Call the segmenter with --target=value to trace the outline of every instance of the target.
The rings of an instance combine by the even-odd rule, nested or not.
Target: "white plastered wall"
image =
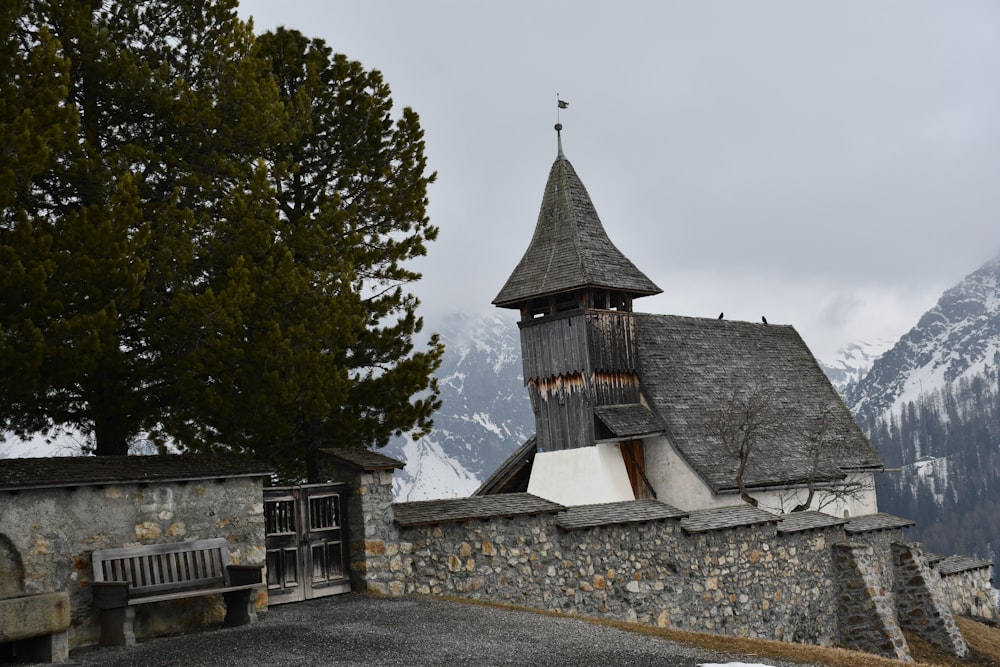
[[[527,491],[532,494],[566,506],[615,502],[634,499],[634,494],[619,447],[616,442],[566,450],[537,453],[534,458]]]
[[[678,453],[664,436],[644,440],[646,476],[657,495],[657,499],[684,511],[738,505],[743,503],[737,492],[716,494]],[[866,515],[877,512],[873,473],[868,472],[849,474],[848,481],[863,484],[865,489],[855,498],[844,498],[829,502],[829,496],[818,489],[810,508],[838,517]],[[807,490],[803,488],[759,491],[751,490],[749,494],[758,500],[760,508],[776,513],[789,512],[807,497]]]

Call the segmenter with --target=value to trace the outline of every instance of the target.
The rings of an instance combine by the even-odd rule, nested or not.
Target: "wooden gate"
[[[293,602],[350,591],[347,536],[343,498],[346,494],[346,484],[317,484],[291,487],[269,487],[264,489],[267,578],[269,605]]]

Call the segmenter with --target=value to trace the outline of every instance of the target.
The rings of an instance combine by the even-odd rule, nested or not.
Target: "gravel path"
[[[646,665],[693,667],[706,663],[745,662],[787,667],[787,663],[714,653],[661,639],[576,620],[505,609],[420,598],[388,599],[351,594],[274,607],[254,626],[212,629],[201,633],[147,640],[131,648],[90,647],[73,650],[66,665],[112,667],[170,665],[191,667],[256,664],[309,666],[334,665],[424,666],[455,665],[536,665],[551,667],[593,665],[603,667]]]

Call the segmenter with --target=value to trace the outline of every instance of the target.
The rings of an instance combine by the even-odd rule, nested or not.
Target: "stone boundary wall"
[[[228,538],[231,558],[238,564],[265,564],[265,554],[262,477],[241,477],[222,480],[109,484],[101,486],[31,489],[0,493],[1,560],[12,561],[0,570],[20,576],[20,593],[30,594],[68,591],[70,598],[71,622],[68,641],[72,648],[99,642],[99,615],[92,603],[91,553],[98,549],[172,542],[222,536]],[[141,605],[136,621],[136,635],[143,637],[203,628],[206,623],[222,620],[224,607],[216,595],[178,601],[180,613],[171,612],[160,603]],[[266,607],[266,595],[258,596],[258,607]]]
[[[975,568],[949,573],[941,573],[939,585],[948,597],[952,613],[990,620],[996,620],[998,615],[992,592],[993,581],[990,575],[992,569],[988,564]]]
[[[914,544],[894,543],[892,549],[896,580],[896,593],[899,623],[902,628],[912,631],[961,659],[968,653],[968,648],[954,620],[948,596],[941,589],[940,575],[929,567],[919,546]]]
[[[870,544],[843,541],[832,545],[833,557],[838,575],[838,586],[835,590],[838,606],[838,646],[874,653],[897,659],[908,661],[910,656],[908,646],[897,618],[897,605],[890,586],[886,585],[881,551]]]
[[[566,530],[557,526],[553,514],[407,528],[399,531],[400,564],[392,574],[404,592],[467,597],[691,630],[831,645],[837,612],[827,544],[837,534],[828,530],[779,537],[774,526],[743,527],[686,535],[676,520]]]
[[[354,487],[348,501],[352,535],[352,570],[355,589],[383,595],[448,595],[682,629],[826,645],[843,645],[904,660],[910,656],[900,628],[900,615],[906,613],[908,624],[959,655],[965,649],[951,613],[969,613],[960,599],[989,597],[988,568],[950,577],[944,582],[919,554],[919,546],[903,542],[902,527],[890,521],[878,529],[863,530],[817,519],[804,522],[801,529],[782,528],[778,518],[727,526],[701,521],[699,528],[681,516],[615,521],[597,525],[567,521],[561,508],[484,516],[451,513],[449,501],[424,509],[425,525],[401,524],[396,515],[422,503],[392,504],[392,471],[356,471],[340,479]],[[924,614],[930,623],[908,623]],[[879,625],[878,632],[863,632]]]

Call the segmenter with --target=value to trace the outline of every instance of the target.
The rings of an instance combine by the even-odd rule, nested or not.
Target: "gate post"
[[[393,514],[393,470],[404,468],[404,462],[361,448],[320,449],[325,456],[325,473],[330,481],[348,484],[346,503],[351,584],[354,590],[389,596],[403,595],[405,587],[399,568],[399,537]]]

